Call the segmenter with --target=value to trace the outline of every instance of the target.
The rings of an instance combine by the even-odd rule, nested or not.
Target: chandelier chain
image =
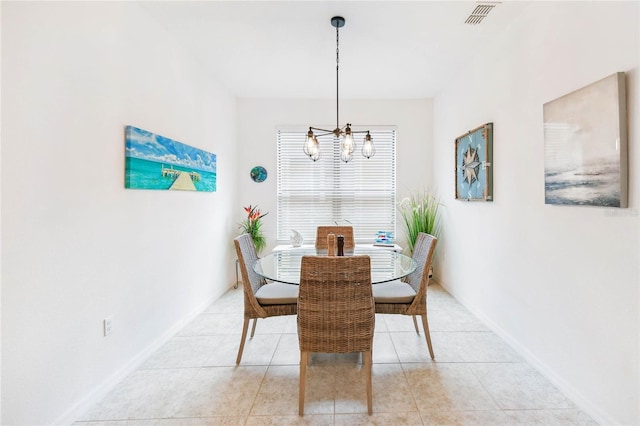
[[[336,26],[336,129],[340,128],[339,127],[339,26]]]
[[[340,146],[340,159],[346,163],[352,159],[352,154],[356,147],[353,135],[355,133],[366,133],[362,148],[362,155],[367,159],[375,155],[375,149],[373,145],[371,136],[369,130],[351,130],[351,123],[346,123],[344,127],[340,128],[339,109],[339,64],[340,60],[339,55],[339,28],[343,27],[345,23],[345,19],[340,16],[334,16],[331,20],[331,25],[336,28],[336,128],[332,130],[318,128],[310,126],[303,149],[304,153],[313,161],[318,161],[321,157],[318,140],[317,136],[322,136],[333,134],[334,138],[334,142],[339,142]],[[319,135],[314,135],[314,130],[321,132]]]
[[[339,29],[340,28],[336,27],[336,63],[338,67],[339,59]]]

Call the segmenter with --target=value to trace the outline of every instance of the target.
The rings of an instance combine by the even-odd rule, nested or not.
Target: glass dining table
[[[267,280],[291,284],[299,284],[300,278],[301,260],[304,255],[327,255],[327,250],[318,250],[312,247],[294,248],[288,250],[276,251],[258,259],[253,268],[256,273]],[[410,257],[394,251],[368,246],[356,246],[353,250],[345,250],[345,256],[354,255],[369,255],[371,260],[371,274],[372,284],[376,284],[391,281],[402,278],[412,273],[417,267],[416,262]]]

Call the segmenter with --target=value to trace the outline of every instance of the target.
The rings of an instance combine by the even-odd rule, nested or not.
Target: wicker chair
[[[365,371],[368,414],[372,414],[372,386],[371,379],[372,349],[375,315],[371,281],[370,260],[369,256],[302,256],[298,304],[298,332],[300,351],[299,415],[303,416],[304,408],[305,384],[306,368],[311,352],[334,353],[362,352],[363,364]]]
[[[247,332],[250,319],[254,319],[251,336],[254,337],[257,319],[285,315],[296,315],[297,309],[298,285],[275,283],[266,283],[252,268],[258,258],[252,238],[249,234],[243,234],[234,239],[236,251],[242,275],[244,292],[244,321],[242,335],[236,362],[238,365],[241,360]]]
[[[373,286],[373,291],[375,303],[375,312],[383,314],[400,314],[413,316],[415,330],[419,335],[419,331],[415,316],[421,315],[425,335],[431,359],[435,359],[431,341],[427,318],[427,292],[429,277],[429,271],[437,241],[437,237],[424,233],[419,233],[414,246],[413,257],[417,264],[417,269],[402,281],[398,280]]]
[[[328,250],[327,241],[327,236],[330,232],[336,235],[343,235],[345,240],[344,245],[344,250],[351,250],[355,247],[355,243],[353,230],[353,226],[318,226],[316,234],[315,248],[317,249]]]

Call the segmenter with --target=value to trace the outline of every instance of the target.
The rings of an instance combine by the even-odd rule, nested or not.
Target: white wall
[[[257,204],[270,214],[264,219],[269,248],[275,245],[275,130],[277,126],[334,125],[335,100],[239,99],[238,104],[173,43],[170,37],[133,3],[21,3],[1,2],[2,35],[2,155],[1,160],[2,302],[2,424],[40,424],[71,418],[91,396],[110,383],[233,281],[231,243],[243,214],[242,205]],[[597,418],[608,423],[640,424],[638,387],[640,218],[640,192],[638,134],[638,3],[535,2],[505,36],[504,45],[487,47],[487,59],[444,90],[433,105],[430,100],[343,101],[340,109],[343,120],[365,125],[398,125],[398,194],[434,183],[446,202],[439,274],[444,285],[518,347]],[[612,209],[544,206],[542,104],[616,71],[628,72],[630,209]],[[129,123],[218,154],[219,181],[217,193],[160,192],[124,190],[123,126]],[[464,203],[453,201],[453,139],[467,130],[487,121],[495,122],[495,201],[491,203]],[[249,170],[258,163],[268,168],[270,178],[260,185],[250,181]],[[111,337],[101,337],[102,318],[113,314],[115,328]]]
[[[0,376],[2,369],[2,319],[1,311],[2,301],[1,297],[2,293],[2,248],[1,237],[0,239]],[[0,238],[2,234],[2,200],[0,195]],[[0,189],[2,185],[2,163],[1,144],[0,145]],[[1,377],[0,380],[0,422],[2,418],[2,394]],[[2,128],[2,102],[0,101],[0,142],[1,142]],[[2,44],[2,31],[0,31],[0,58],[1,60]],[[2,22],[2,8],[0,5],[0,22]],[[0,65],[0,82],[2,81],[2,68]],[[2,85],[0,84],[0,99],[1,101],[2,89]]]
[[[281,126],[298,127],[306,131],[309,126],[329,128],[335,128],[336,99],[318,100],[270,99],[238,99],[238,133],[240,157],[238,161],[239,191],[238,223],[243,217],[241,206],[258,204],[261,210],[271,213],[264,218],[264,227],[267,240],[266,252],[276,245],[276,167],[277,163],[276,140],[276,129]],[[432,100],[346,100],[340,99],[340,126],[348,122],[358,126],[395,125],[397,130],[397,181],[398,201],[410,191],[429,187],[432,181],[433,109]],[[249,172],[256,165],[263,165],[268,171],[267,181],[257,184],[251,180]],[[402,243],[402,229],[399,225],[397,234]],[[353,161],[365,160],[360,156],[355,155]],[[304,155],[301,150],[304,140],[300,140],[300,154]],[[309,167],[313,167],[313,162],[309,160]]]
[[[236,193],[235,99],[200,69],[196,61],[182,53],[167,34],[134,3],[54,2],[2,2],[2,424],[44,424],[72,419],[89,399],[140,361],[141,357],[232,284],[233,251],[230,242],[234,232]],[[124,190],[124,126],[130,124],[218,154],[218,188],[216,193]],[[109,337],[102,337],[102,319],[113,315],[114,331]]]
[[[640,424],[639,347],[640,172],[638,76],[640,28],[638,2],[534,2],[506,33],[503,45],[487,46],[482,63],[473,64],[435,99],[434,181],[446,192],[447,206],[441,247],[443,254],[440,282],[454,295],[506,337],[589,412],[605,424]],[[629,119],[629,209],[616,209],[544,205],[543,104],[618,71],[626,71]],[[454,200],[453,142],[456,137],[485,122],[494,122],[494,203],[458,202]]]

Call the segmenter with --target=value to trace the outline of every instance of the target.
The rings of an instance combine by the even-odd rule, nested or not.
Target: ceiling
[[[469,25],[464,22],[480,2],[463,1],[174,1],[140,2],[141,6],[174,36],[177,42],[199,59],[214,79],[223,83],[238,97],[265,98],[336,98],[336,32],[330,21],[333,16],[344,16],[347,25],[340,29],[340,99],[411,99],[433,97],[458,70],[471,64],[474,57],[499,48],[501,39],[515,18],[525,10],[529,2],[505,1],[499,3],[479,25]]]

